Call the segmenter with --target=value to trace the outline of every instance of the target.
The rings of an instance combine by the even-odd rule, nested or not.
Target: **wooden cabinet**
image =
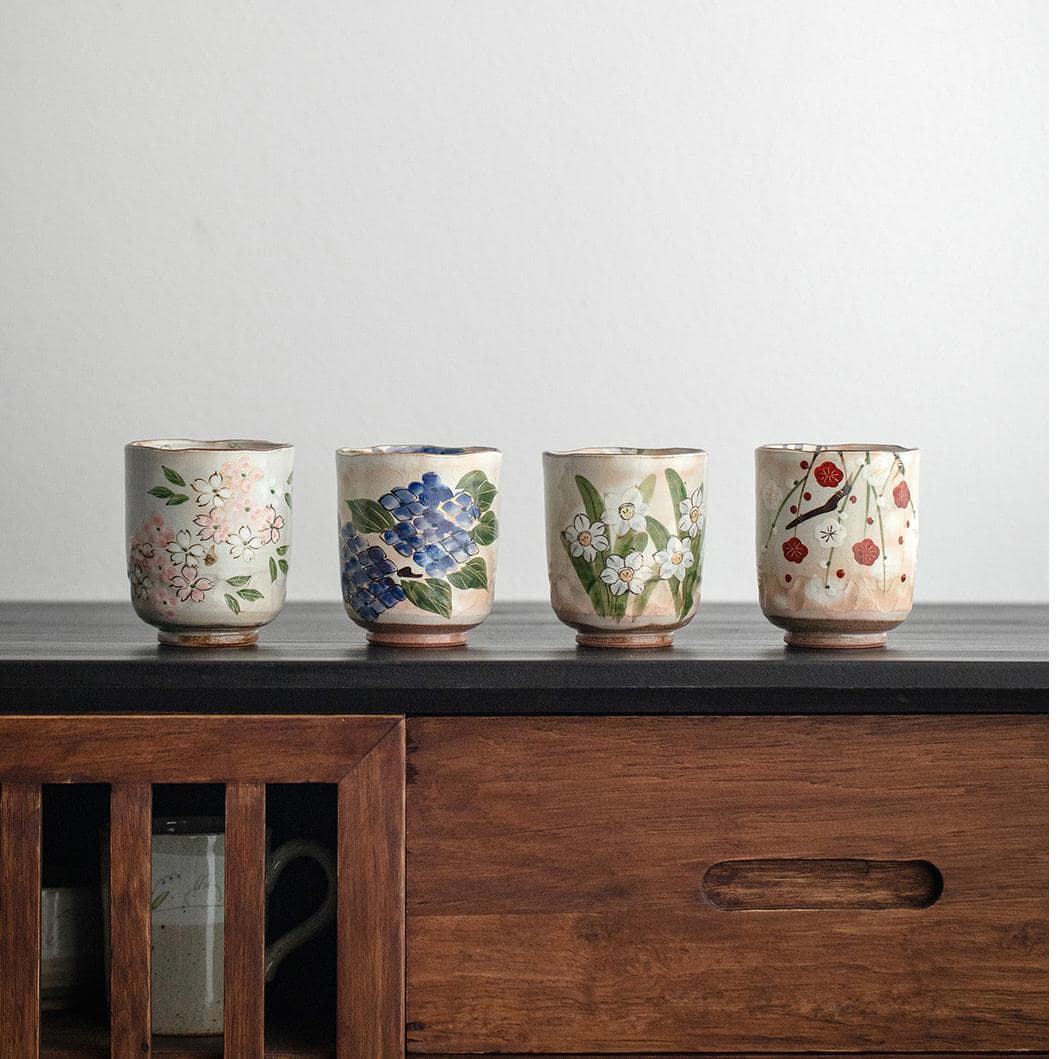
[[[1043,608],[921,608],[885,651],[832,654],[786,650],[753,608],[712,607],[669,652],[580,651],[543,606],[500,607],[466,650],[414,652],[365,648],[338,607],[291,605],[252,651],[159,649],[125,606],[0,606],[0,611],[0,1059],[173,1056],[372,1059],[401,1055],[551,1055],[1002,1054],[1046,1049],[1046,664]],[[151,1036],[151,808],[207,804],[226,817],[224,1037],[200,1039]],[[73,861],[99,865],[98,830],[108,824],[113,962],[108,1018],[101,972],[93,1008],[41,1017],[38,994],[41,888],[55,873],[54,856],[82,832]],[[263,982],[266,921],[263,869],[266,828],[309,829],[337,856],[340,905],[321,974],[292,966],[267,990]]]
[[[7,1059],[91,1057],[109,1053],[116,1059],[141,1059],[154,1051],[171,1056],[223,1054],[238,1059],[265,1056],[265,799],[267,783],[323,783],[337,785],[337,995],[335,1048],[293,1051],[285,1045],[268,1047],[268,1055],[396,1056],[403,1053],[404,721],[394,717],[67,716],[0,716],[0,927],[3,989],[0,993],[0,1056]],[[221,783],[225,785],[224,1041],[151,1038],[151,869],[152,785],[156,783]],[[62,1019],[43,1029],[39,1001],[42,784],[109,783],[111,993],[109,1034],[88,1020]]]
[[[420,1052],[534,1052],[997,1051],[1046,1047],[1046,742],[1044,718],[678,717],[669,718],[417,718],[408,722],[413,781],[408,789],[408,1048]]]

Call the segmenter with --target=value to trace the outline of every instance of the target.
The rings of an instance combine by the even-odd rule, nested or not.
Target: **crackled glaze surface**
[[[594,449],[544,454],[547,541],[552,605],[559,619],[578,630],[580,643],[591,646],[664,646],[671,642],[672,632],[690,621],[698,608],[705,538],[705,453],[698,450]]]
[[[768,619],[793,634],[788,640],[808,646],[868,646],[884,642],[885,632],[900,623],[911,611],[919,531],[918,503],[919,452],[894,446],[791,446],[765,446],[757,450],[757,557],[759,596],[762,609]]]
[[[501,453],[490,448],[447,448],[428,444],[337,450],[340,573],[343,599],[350,618],[368,631],[372,642],[405,646],[452,646],[465,642],[466,632],[486,619],[492,606],[500,528],[498,490]]]
[[[134,442],[126,447],[126,499],[127,569],[133,606],[143,620],[160,628],[163,642],[210,645],[252,642],[258,628],[275,618],[283,604],[290,561],[294,448],[261,441],[179,441]]]

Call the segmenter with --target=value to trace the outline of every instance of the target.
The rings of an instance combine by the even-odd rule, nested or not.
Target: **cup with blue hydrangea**
[[[465,644],[468,632],[485,620],[492,608],[499,532],[498,489],[501,453],[494,448],[427,445],[381,445],[364,448],[340,448],[336,452],[340,569],[343,600],[350,619],[366,630],[371,643],[404,647],[450,647]]]

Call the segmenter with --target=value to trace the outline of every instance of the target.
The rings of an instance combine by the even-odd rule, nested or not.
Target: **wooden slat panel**
[[[338,786],[338,908],[337,912],[338,964],[337,1059],[396,1059],[404,1054],[404,822],[405,724],[399,721]]]
[[[232,783],[226,789],[224,932],[224,1051],[228,1059],[260,1059],[264,1054],[264,969],[265,907],[264,876],[265,842],[265,786],[261,783]]]
[[[424,718],[409,720],[408,913],[408,1049],[417,1052],[483,1052],[972,1051],[1041,1050],[1047,1047],[1047,719],[1042,717],[670,718]],[[930,907],[723,912],[707,905],[700,884],[710,865],[734,859],[806,859],[930,860],[944,877],[944,891]]]
[[[57,717],[0,716],[0,781],[65,782],[109,782],[119,775],[125,782],[190,783],[225,782],[235,780],[283,783],[336,782],[395,724],[394,716],[337,717],[138,715],[96,715],[80,717]]]
[[[39,1045],[39,996],[41,845],[41,790],[36,784],[5,783],[0,791],[0,1058],[5,1059],[29,1059],[37,1056]]]
[[[113,785],[111,793],[110,848],[111,1007],[112,1059],[149,1059],[151,1052],[151,850],[152,792],[150,784],[121,782]]]

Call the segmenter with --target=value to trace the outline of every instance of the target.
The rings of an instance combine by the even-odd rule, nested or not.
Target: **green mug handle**
[[[305,857],[316,861],[323,870],[327,880],[327,893],[321,905],[304,921],[290,930],[265,949],[265,982],[271,982],[280,963],[293,951],[319,932],[334,917],[336,908],[336,876],[333,858],[319,843],[306,839],[292,839],[281,846],[271,854],[266,865],[265,876],[265,890],[266,898],[270,895],[284,869],[294,860]]]

